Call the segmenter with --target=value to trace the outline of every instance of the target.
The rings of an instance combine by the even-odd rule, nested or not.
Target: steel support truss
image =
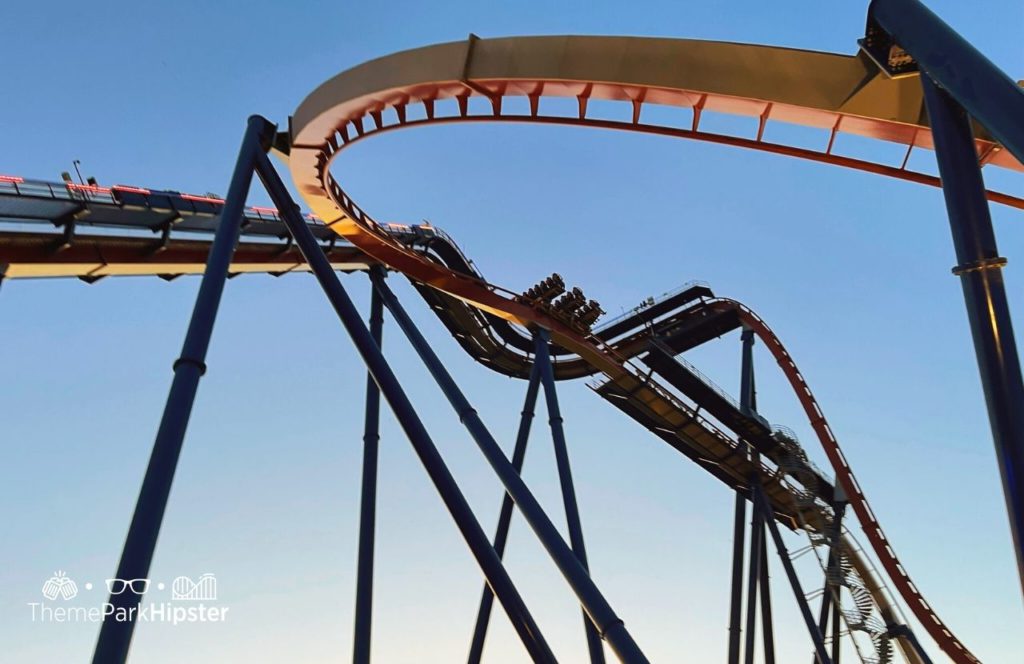
[[[383,281],[382,273],[371,274],[375,287],[368,330],[266,155],[276,127],[257,115],[249,120],[180,355],[173,367],[173,379],[116,572],[119,579],[147,578],[199,383],[235,245],[253,172],[258,173],[296,242],[369,369],[360,528],[354,662],[369,662],[376,463],[380,394],[385,397],[480,566],[486,581],[469,660],[478,661],[494,596],[498,598],[533,660],[545,662],[556,660],[502,563],[513,503],[517,505],[581,602],[591,662],[604,661],[599,638],[605,639],[623,662],[645,662],[645,657],[590,577],[544,331],[537,332],[536,358],[513,458],[509,460]],[[874,0],[868,18],[918,62],[958,263],[954,271],[961,280],[1000,468],[1022,587],[1024,580],[1024,388],[1001,270],[1006,261],[998,253],[970,119],[977,118],[1017,159],[1024,159],[1024,92],[917,0]],[[382,305],[389,308],[507,490],[493,545],[484,532],[381,351],[380,316]],[[819,664],[831,664],[823,639],[832,603],[833,659],[838,662],[839,608],[825,595],[817,622],[813,618],[758,478],[753,477],[748,496],[737,496],[729,643],[729,664],[739,662],[745,503],[752,501],[747,617],[746,662],[753,661],[756,594],[760,588],[766,662],[773,658],[765,527],[770,534],[805,619]],[[520,477],[532,413],[540,384],[544,384],[571,543],[565,541]],[[93,663],[126,662],[142,597],[130,587],[108,599],[116,612],[103,621],[94,653]],[[743,404],[753,410],[753,372],[745,337]],[[914,640],[909,632],[894,635]]]
[[[767,664],[775,663],[774,636],[768,567],[767,540],[765,530],[769,531],[792,588],[815,649],[815,661],[819,664],[832,664],[824,644],[821,627],[814,621],[806,596],[801,587],[788,552],[778,531],[773,510],[764,494],[759,475],[750,477],[748,495],[738,491],[735,509],[728,662],[738,664],[740,657],[740,617],[743,601],[742,580],[745,508],[748,498],[752,504],[750,547],[746,599],[746,636],[743,649],[745,664],[751,664],[755,661],[757,614],[760,607],[763,636],[763,661]],[[740,409],[747,415],[756,414],[756,396],[753,354],[755,336],[752,330],[744,328],[742,338]],[[758,459],[758,452],[750,450],[754,459]]]
[[[604,662],[598,627],[623,659],[630,662],[629,657],[643,657],[589,576],[580,522],[548,350],[549,338],[543,330],[536,334],[536,359],[540,380],[544,386],[570,535],[572,547],[568,548],[550,520],[520,478],[519,471],[504,455],[497,443],[445,367],[381,277],[370,274],[376,291],[431,373],[463,423],[505,485],[506,489],[577,594],[584,609],[585,627],[592,662]],[[620,653],[605,628],[615,630],[615,637],[626,650]],[[600,621],[592,611],[610,618]],[[507,532],[497,535],[507,537]]]
[[[543,384],[563,499],[572,549],[585,570],[588,566],[581,525],[566,443],[549,350],[550,337],[546,330],[537,330],[534,334],[535,357],[531,372],[512,461],[516,471],[521,473],[538,391],[538,383]],[[468,658],[469,664],[479,664],[482,656],[484,642],[488,626],[493,596],[486,586],[482,596]],[[511,496],[506,492],[502,503],[495,540],[495,548],[503,555],[511,520],[513,504]],[[605,659],[599,635],[584,610],[584,626],[591,663],[603,663]]]
[[[261,116],[251,116],[249,120],[226,199],[204,271],[180,357],[173,364],[173,379],[115,577],[127,580],[148,578],[155,547],[199,382],[206,369],[205,360],[232,256],[237,243],[245,204],[257,159],[269,149],[275,127]],[[126,661],[142,597],[130,585],[119,594],[111,594],[108,600],[115,610],[105,614],[93,658],[94,664],[108,664]]]
[[[471,405],[384,282],[382,271],[371,271],[374,293],[371,304],[371,331],[363,322],[320,246],[267,156],[275,126],[257,115],[249,123],[202,281],[181,358],[174,364],[175,376],[118,569],[118,579],[147,578],[200,376],[205,370],[205,357],[242,219],[242,212],[254,170],[259,176],[289,230],[367,366],[372,384],[368,380],[357,590],[356,631],[353,660],[362,663],[369,660],[373,542],[379,395],[383,395],[410,441],[485,576],[488,588],[499,600],[534,662],[557,661],[503,565],[496,547],[491,544],[380,349],[383,306],[387,307],[426,365],[506,489],[578,597],[584,611],[592,661],[604,662],[599,637],[605,639],[622,662],[643,663],[648,661],[588,574],[579,521],[550,368],[540,361],[528,398],[529,409],[536,398],[538,381],[545,384],[573,546],[568,545],[520,477],[518,467],[506,457]],[[93,661],[98,664],[126,661],[135,621],[107,619],[102,625]],[[124,607],[133,617],[143,599],[129,590],[109,599],[115,607]],[[547,339],[538,334],[538,348],[547,349]]]

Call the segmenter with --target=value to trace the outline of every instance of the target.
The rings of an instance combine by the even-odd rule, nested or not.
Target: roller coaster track
[[[512,293],[470,274],[453,270],[403,244],[356,204],[330,173],[332,163],[345,147],[375,134],[394,129],[441,123],[502,121],[576,125],[646,132],[742,147],[847,167],[938,187],[939,179],[905,169],[912,149],[933,146],[916,77],[888,78],[863,54],[849,56],[749,45],[681,40],[610,37],[529,37],[482,40],[472,37],[467,41],[429,46],[380,58],[342,73],[320,86],[296,109],[287,134],[276,147],[287,160],[301,194],[325,224],[371,256],[422,285],[466,302],[490,317],[526,327],[537,326],[550,330],[557,345],[615,383],[628,384],[633,391],[644,387],[615,348],[514,297]],[[882,531],[807,384],[779,340],[761,319],[740,304],[722,299],[713,306],[734,309],[768,346],[792,385],[879,559],[905,601],[937,644],[958,664],[978,661],[936,616],[906,573]],[[832,151],[838,133],[851,133],[909,146],[900,167],[837,156]],[[768,121],[781,121],[829,130],[828,144],[821,152],[763,141]],[[711,111],[757,118],[755,139],[702,132],[701,114]],[[692,119],[688,130],[641,123],[645,103],[690,108]],[[978,162],[1022,171],[1021,161],[990,138],[983,127],[976,127]],[[629,103],[631,121],[614,121],[587,117],[588,102],[593,98]],[[540,114],[541,100],[554,97],[576,99],[578,111],[575,117]],[[503,111],[504,99],[525,96],[530,113],[516,116]],[[1024,201],[1014,196],[988,191],[989,200],[1024,209]],[[484,113],[471,112],[474,97],[489,102]],[[438,112],[444,102],[452,102],[452,114]],[[422,108],[423,118],[412,118],[413,109]]]
[[[800,474],[814,473],[801,489],[782,479],[785,449],[749,439],[776,466],[754,465],[742,451],[746,443],[725,433],[654,382],[652,375],[641,379],[629,360],[650,353],[653,342],[674,355],[743,325],[753,330],[774,355],[799,399],[876,554],[902,596],[929,631],[936,630],[944,640],[935,639],[959,661],[977,661],[939,619],[908,576],[884,534],[805,380],[779,339],[759,316],[737,301],[716,297],[706,285],[691,283],[665,297],[603,325],[585,340],[620,365],[611,373],[562,347],[554,349],[563,359],[554,366],[561,379],[604,373],[608,381],[594,390],[614,403],[616,398],[633,398],[645,408],[688,421],[666,436],[667,427],[652,424],[635,406],[625,412],[650,428],[733,489],[749,493],[749,477],[759,475],[778,519],[790,528],[819,529],[824,515],[819,507],[802,505],[798,496],[807,490],[828,506],[836,499],[830,482],[808,466]],[[204,239],[168,241],[160,251],[166,256],[153,263],[153,240],[129,236],[103,235],[74,239],[70,246],[55,252],[53,232],[0,233],[0,256],[12,261],[12,277],[75,276],[89,282],[111,275],[154,274],[166,277],[200,271],[209,243]],[[528,337],[510,322],[412,279],[425,301],[470,355],[497,372],[522,377],[530,370]],[[433,226],[381,225],[393,240],[456,274],[482,282],[482,276],[447,234]],[[174,200],[170,204],[149,193],[144,201],[116,198],[89,201],[91,215],[82,225],[121,231],[151,229],[146,215],[160,217],[184,203]],[[277,243],[241,243],[236,252],[233,273],[272,272],[283,264],[292,272],[304,267],[281,262],[291,247]],[[33,205],[32,192],[61,185],[37,183],[21,195],[30,200],[0,201],[0,209],[11,215],[17,209],[30,221],[54,223],[54,210]],[[271,209],[253,209],[245,236],[279,238],[280,221]],[[345,255],[337,269],[363,269],[374,262],[356,248],[346,245],[333,249]],[[201,237],[214,230],[216,219],[193,210],[177,210],[193,217],[185,229]],[[881,614],[891,621],[895,613],[882,584],[871,582],[868,589]],[[864,580],[875,578],[867,561],[852,555],[853,566]],[[907,661],[918,662],[916,653],[900,640]],[[220,204],[214,201],[207,213],[217,215]],[[93,264],[102,258],[101,269]]]
[[[202,274],[210,247],[210,238],[217,225],[224,200],[219,198],[125,186],[108,187],[31,180],[11,175],[0,175],[0,278],[76,277],[90,283],[112,276],[153,275],[169,280],[188,274]],[[292,244],[276,210],[264,207],[246,208],[239,243],[233,255],[229,276],[251,273],[266,273],[277,276],[294,271],[309,270],[303,256]],[[313,219],[308,221],[336,269],[344,271],[363,270],[376,262]]]
[[[927,631],[950,657],[956,662],[975,662],[979,661],[941,620],[910,578],[881,527],[869,503],[807,382],[779,338],[763,320],[749,308],[735,301],[722,299],[711,306],[733,309],[739,312],[741,319],[767,347],[784,373],[806,414],[849,502],[856,514],[876,556],[903,599]]]
[[[754,329],[776,356],[810,413],[821,412],[780,341],[754,312],[733,300],[717,298],[707,286],[693,283],[599,327],[590,340],[622,360],[623,372],[594,389],[734,489],[749,494],[749,477],[759,476],[778,520],[789,527],[820,533],[835,495],[831,482],[812,467],[801,463],[791,481],[783,476],[786,451],[764,435],[744,441],[728,435],[657,384],[651,375],[641,379],[628,360],[650,353],[653,342],[673,355],[744,325]],[[110,234],[74,238],[70,246],[55,252],[54,244],[64,236],[51,232],[0,233],[0,259],[12,261],[8,266],[14,278],[77,276],[90,284],[105,276],[157,275],[165,278],[202,271],[202,257],[210,246],[205,237],[215,228],[216,219],[196,215],[188,228],[197,239],[165,241],[158,263],[153,261],[153,239]],[[520,376],[531,367],[532,359],[520,350],[526,338],[514,325],[413,280],[423,298],[469,354],[499,373]],[[438,228],[389,224],[383,227],[398,241],[430,256],[451,271],[477,278],[481,276],[449,236]],[[144,206],[133,200],[90,200],[91,217],[83,226],[124,232],[150,229],[146,215],[166,216],[169,204],[151,196]],[[232,265],[233,274],[252,272],[302,271],[305,266],[281,262],[291,247],[277,243],[241,242]],[[860,578],[869,580],[867,590],[887,624],[894,624],[896,612],[882,584],[875,582],[871,567],[846,543],[842,544]],[[847,473],[839,476],[863,523],[870,523],[869,540],[892,552],[847,465]],[[563,347],[555,350],[564,357],[555,367],[561,379],[591,375],[601,371]],[[253,210],[245,235],[277,237],[280,223],[273,210]],[[0,201],[9,215],[18,207],[26,220],[53,223],[52,211],[30,200]],[[346,259],[337,269],[364,269],[373,262],[355,247],[335,247]],[[881,559],[891,576],[890,559],[917,602],[940,625],[893,555]],[[830,456],[846,461],[821,417],[815,426]],[[644,415],[643,410],[659,411],[661,417],[682,418],[688,423],[666,435],[667,427],[651,423],[653,414]],[[742,451],[752,443],[774,466],[754,465]],[[909,662],[919,662],[915,652],[896,636]],[[821,503],[804,505],[799,495],[809,494]],[[615,399],[632,399],[640,406],[625,407]],[[211,214],[219,212],[219,203],[212,203]]]
[[[651,377],[678,361],[682,377],[695,373],[673,355],[739,325],[752,329],[772,353],[797,396],[876,555],[901,597],[938,645],[958,664],[978,661],[939,619],[897,558],[806,381],[780,340],[760,317],[737,301],[716,297],[698,284],[673,295],[672,304],[656,312],[641,310],[587,334],[509,291],[485,281],[454,243],[436,228],[421,234],[378,222],[357,205],[330,173],[332,163],[345,147],[381,132],[431,124],[504,121],[627,130],[711,142],[836,165],[932,186],[941,186],[938,178],[906,169],[912,149],[932,147],[931,131],[923,120],[921,89],[913,77],[886,78],[864,54],[849,56],[741,44],[616,37],[531,37],[482,40],[472,37],[468,41],[437,45],[386,56],[337,75],[304,100],[274,146],[315,214],[318,239],[339,234],[352,244],[324,249],[341,251],[338,269],[360,269],[377,262],[406,275],[467,352],[499,373],[525,377],[531,365],[529,329],[540,327],[552,332],[557,378],[603,375],[594,389],[734,489],[749,494],[751,477],[759,477],[777,518],[792,528],[815,528],[782,466],[782,448],[757,430],[761,423],[741,416],[730,426],[737,435],[729,436]],[[78,276],[88,281],[109,275],[140,274],[176,275],[198,272],[206,242],[170,239],[169,226],[180,222],[182,200],[188,201],[187,216],[216,216],[219,199],[177,195],[155,205],[148,190],[68,185],[69,196],[50,196],[69,209],[40,216],[65,230],[56,240],[37,233],[5,234],[0,243],[0,265],[12,276]],[[281,272],[304,268],[293,247],[254,241],[259,234],[284,239],[276,213],[253,208],[231,271]],[[116,219],[122,207],[141,214],[171,209],[173,215],[141,224],[154,232],[167,228],[160,243],[135,237],[74,236],[76,220],[85,217],[84,226],[132,226]],[[899,167],[835,154],[837,135],[848,133],[907,145],[907,151]],[[828,144],[820,151],[764,141],[767,125],[778,120],[828,130]],[[756,137],[746,138],[705,132],[699,122],[709,111],[756,118]],[[1021,162],[979,126],[974,129],[979,163],[1024,171]],[[689,129],[642,122],[645,104],[690,108]],[[588,103],[592,98],[627,103],[631,119],[622,121],[588,117]],[[884,617],[894,613],[866,561],[852,554],[852,560]],[[664,341],[692,321],[710,321],[713,314],[733,317],[673,346]],[[814,496],[830,504],[835,487],[807,466],[790,477],[811,476]],[[541,101],[556,97],[575,99],[577,112],[570,116],[541,113]],[[988,200],[1024,210],[1024,198],[989,190]],[[526,98],[528,114],[507,113],[508,97]],[[762,453],[775,467],[748,458],[747,445]],[[210,232],[212,221],[199,219],[195,231]],[[19,186],[20,179],[0,177],[0,186]],[[647,373],[632,363],[635,357],[651,368]],[[901,641],[909,661],[918,661]],[[485,101],[483,113],[471,101]]]
[[[846,498],[856,514],[882,566],[913,613],[941,647],[956,661],[979,662],[941,620],[910,578],[885,534],[809,386],[785,346],[764,320],[748,307],[734,300],[719,297],[705,302],[703,297],[712,295],[706,288],[699,295],[702,299],[698,307],[724,313],[738,313],[738,323],[752,330],[767,347],[787,378],[835,472]],[[636,342],[642,338],[649,339],[694,312],[696,307],[689,307],[678,317],[668,317],[669,324],[646,327],[615,346],[616,351],[626,357],[632,357],[648,350],[647,345]],[[477,340],[477,349],[484,348],[488,342],[482,340],[508,337],[504,320],[484,317],[492,326],[490,330],[481,325],[458,328],[455,336],[463,340],[470,338]],[[435,290],[432,296],[441,298],[447,306],[432,306],[436,313],[450,328],[455,328],[460,319],[449,312],[453,309],[457,311],[459,303]],[[484,356],[470,344],[462,343],[465,349],[492,369],[510,365],[510,361],[496,362],[493,355]],[[471,266],[455,257],[462,253],[439,252],[455,262],[449,268],[462,272],[472,270]],[[626,318],[630,329],[646,324],[641,315],[635,314]],[[508,346],[492,348],[491,353],[513,355]],[[598,370],[582,371],[571,361],[569,374],[592,373]],[[421,287],[421,293],[428,302],[432,302],[431,289]],[[713,333],[724,333],[732,327],[715,327]],[[529,359],[524,357],[519,361],[528,371]],[[874,599],[879,602],[882,596],[875,592]],[[435,244],[441,240],[434,238],[427,244]]]

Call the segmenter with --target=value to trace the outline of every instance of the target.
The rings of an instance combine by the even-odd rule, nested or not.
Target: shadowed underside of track
[[[109,276],[155,275],[167,279],[204,272],[211,241],[223,203],[204,196],[199,202],[177,193],[154,192],[136,187],[118,189],[94,186],[69,187],[67,183],[32,181],[10,177],[0,180],[0,279],[74,277],[90,282]],[[267,273],[274,275],[309,270],[300,252],[294,247],[275,210],[250,207],[228,274]],[[336,270],[363,270],[377,262],[321,225],[310,222]]]
[[[26,233],[0,233],[0,266],[5,266],[3,278],[77,277],[85,281],[95,281],[108,276],[158,276],[167,279],[189,274],[201,274],[204,270],[209,248],[209,241],[200,239],[184,240],[174,239],[165,244],[146,238],[83,234],[76,237],[70,246],[64,247],[61,234],[32,232]],[[308,267],[298,249],[271,244],[244,241],[239,243],[232,261],[230,274],[267,273],[276,276],[295,271],[307,271]],[[365,269],[370,263],[362,252],[350,246],[335,247],[330,257],[336,269],[348,271]]]

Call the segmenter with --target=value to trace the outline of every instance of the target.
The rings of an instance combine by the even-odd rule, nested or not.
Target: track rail
[[[875,554],[903,599],[928,633],[956,663],[974,664],[980,662],[942,621],[912,581],[883,530],[851,468],[814,395],[790,354],[772,329],[751,309],[734,300],[722,299],[710,305],[725,308],[734,308],[739,312],[742,322],[758,336],[773,355],[798,398],[831,464],[852,508],[856,514]]]

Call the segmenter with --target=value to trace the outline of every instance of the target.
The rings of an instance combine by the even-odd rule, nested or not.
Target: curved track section
[[[701,315],[704,310],[738,314],[738,322],[754,331],[774,356],[798,398],[828,458],[845,493],[885,571],[916,617],[944,651],[956,661],[979,662],[942,621],[910,578],[872,510],[810,388],[780,339],[756,313],[741,303],[728,299],[705,300],[701,293],[701,300],[673,317],[648,328],[643,326],[646,321],[638,321],[628,329],[643,328],[615,346],[616,352],[627,359],[648,351],[647,340],[672,333],[674,327],[688,318]],[[528,374],[531,358],[519,355],[506,346],[488,349],[485,339],[500,339],[508,322],[482,313],[468,319],[446,312],[445,307],[471,309],[471,307],[429,287],[420,286],[419,290],[428,303],[444,302],[444,306],[432,306],[435,312],[470,354],[499,372],[522,377],[522,372],[504,372],[501,368],[515,361]],[[578,367],[585,361],[575,358],[561,366],[570,368],[565,378],[594,373],[598,370],[590,366],[587,370]],[[472,265],[458,263],[452,250],[440,250],[437,255],[446,257],[446,264],[455,269],[472,270]],[[872,593],[885,615],[892,614],[881,593]],[[435,238],[430,244],[451,243],[449,238]],[[863,575],[867,567],[862,561],[856,566]],[[908,656],[916,656],[912,650],[904,649]]]
[[[738,323],[753,330],[774,356],[798,398],[871,545],[887,574],[916,617],[943,650],[958,662],[979,662],[942,621],[910,578],[874,514],[810,388],[780,339],[756,313],[737,301],[721,298],[705,300],[711,293],[705,288],[698,303],[685,308],[676,316],[646,328],[644,320],[627,321],[628,329],[642,328],[614,347],[623,358],[632,358],[649,350],[647,342],[652,338],[672,334],[674,328],[689,318],[702,315],[704,310],[737,314]],[[517,354],[511,344],[489,344],[487,340],[503,339],[508,322],[480,312],[473,316],[472,307],[429,287],[418,285],[419,291],[468,353],[496,371],[522,377],[529,373],[530,357]],[[452,248],[452,241],[446,236],[434,236],[423,246],[433,246],[434,255],[452,269],[477,276],[471,264],[460,261],[461,252]],[[568,367],[563,379],[598,372],[578,357],[562,363],[563,370]],[[883,593],[872,592],[886,618],[893,614]],[[855,556],[857,570],[870,579],[870,568]],[[808,510],[784,510],[792,516]],[[911,649],[903,649],[908,657],[917,657]],[[520,371],[505,371],[514,364]]]
[[[911,149],[932,146],[931,132],[925,123],[920,86],[914,77],[889,79],[862,55],[847,56],[741,44],[619,37],[531,37],[482,40],[471,37],[468,41],[435,45],[387,56],[346,71],[322,85],[301,104],[291,121],[289,144],[281,146],[300,192],[325,224],[371,256],[427,288],[437,290],[483,312],[488,329],[495,330],[492,320],[549,329],[556,344],[606,378],[622,395],[644,393],[647,403],[686,413],[657,388],[642,380],[616,348],[597,337],[584,334],[473,274],[453,270],[403,244],[357,205],[330,174],[331,163],[344,147],[380,131],[443,122],[506,121],[570,124],[656,133],[784,154],[936,186],[939,179],[905,169]],[[931,636],[958,664],[977,661],[941,622],[908,577],[884,535],[805,381],[779,340],[755,314],[738,303],[722,300],[715,306],[735,308],[772,351],[793,386],[885,570]],[[735,476],[735,448],[690,414],[671,423],[679,439],[703,442],[694,458],[724,477]],[[906,157],[899,167],[834,155],[835,137],[842,132],[907,145]],[[763,141],[766,126],[775,120],[828,130],[828,144],[821,152]],[[756,138],[742,138],[702,132],[699,119],[708,111],[752,117],[757,123]],[[690,108],[692,117],[689,129],[641,123],[645,103]],[[979,162],[1024,171],[1020,162],[977,127]],[[620,122],[587,117],[587,104],[592,98],[629,103],[632,119]],[[541,100],[553,97],[576,99],[578,112],[570,117],[541,114]],[[526,97],[530,113],[513,116],[502,111],[507,97]],[[1024,209],[1024,199],[989,191],[990,200]],[[483,113],[471,109],[473,99],[486,101]],[[412,117],[421,107],[423,118]]]
[[[532,365],[533,341],[528,330],[441,291],[413,280],[413,284],[434,312],[466,352],[490,369],[509,376],[527,379]],[[638,308],[600,326],[591,335],[594,342],[607,345],[620,357],[631,358],[645,351],[652,334],[668,333],[684,319],[693,318],[688,312],[676,312],[679,308],[694,302],[701,303],[714,295],[705,284],[692,281],[651,306]],[[447,234],[434,227],[388,224],[385,228],[405,245],[419,252],[454,272],[483,281],[483,277]],[[555,380],[563,380],[591,376],[599,370],[564,347],[554,345],[551,350]],[[659,320],[666,313],[675,314]]]
[[[887,574],[916,617],[944,651],[957,662],[979,662],[976,658],[941,620],[910,578],[872,510],[823,413],[806,381],[783,344],[767,324],[749,308],[733,300],[720,300],[715,306],[736,309],[745,325],[754,331],[770,351],[783,371],[800,402],[831,464],[851,506],[854,510],[871,545]]]

